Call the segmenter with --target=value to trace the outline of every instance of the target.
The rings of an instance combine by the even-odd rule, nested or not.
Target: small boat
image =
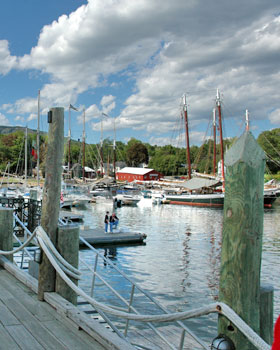
[[[121,194],[117,194],[113,199],[114,201],[121,204],[122,205],[137,205],[137,204],[141,199],[141,197],[137,195]]]

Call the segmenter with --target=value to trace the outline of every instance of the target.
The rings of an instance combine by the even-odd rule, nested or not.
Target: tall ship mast
[[[221,104],[220,97],[220,93],[218,89],[217,90],[216,101],[217,111],[218,109],[219,127],[220,140],[221,156],[221,169],[222,179],[223,193],[225,189],[225,185],[224,166],[224,154],[223,141],[222,122]]]
[[[186,143],[186,158],[188,166],[188,179],[191,179],[191,168],[190,153],[189,138],[188,121],[187,105],[186,98],[186,94],[184,94],[183,97],[183,108],[185,125]]]

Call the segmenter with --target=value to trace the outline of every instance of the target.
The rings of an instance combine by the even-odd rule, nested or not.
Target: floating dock
[[[62,210],[59,214],[60,219],[65,220],[70,220],[75,222],[79,222],[83,221],[85,215],[81,214],[74,213],[70,211]]]
[[[130,232],[121,232],[105,233],[103,229],[99,228],[80,228],[80,236],[86,240],[89,243],[94,246],[99,245],[107,245],[136,244],[143,243],[146,238],[146,234],[142,233]],[[84,245],[81,241],[79,245]]]

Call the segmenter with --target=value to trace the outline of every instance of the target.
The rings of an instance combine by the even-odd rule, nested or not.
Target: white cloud
[[[13,119],[17,122],[24,123],[25,120],[23,116],[17,116]]]
[[[31,113],[27,119],[27,121],[31,121],[37,119],[37,114],[32,113],[32,115]]]
[[[6,126],[10,125],[9,121],[6,116],[1,113],[0,114],[0,125]]]
[[[11,56],[10,53],[7,40],[0,40],[0,74],[6,75],[11,69],[16,67],[17,61],[17,60],[15,56]]]
[[[224,95],[223,102],[224,116],[243,117],[245,109],[249,109],[254,120],[267,118],[273,123],[277,123],[279,113],[280,49],[280,22],[278,1],[272,0],[268,2],[251,0],[244,2],[240,0],[232,2],[217,1],[214,6],[206,6],[203,0],[164,0],[160,1],[142,0],[89,0],[87,5],[82,6],[68,16],[64,15],[57,20],[42,28],[37,44],[30,53],[18,59],[18,69],[35,69],[50,75],[50,82],[41,89],[41,106],[43,110],[52,106],[68,106],[77,102],[80,94],[95,87],[119,87],[113,91],[115,96],[105,93],[98,107],[95,103],[86,109],[86,121],[92,121],[91,127],[95,130],[99,128],[99,119],[102,112],[109,114],[118,106],[118,93],[126,82],[135,83],[134,89],[126,100],[124,108],[116,119],[118,128],[130,128],[135,131],[145,132],[147,137],[166,137],[160,135],[172,131],[180,112],[179,108],[181,95],[187,91],[190,126],[195,140],[201,138],[198,129],[199,124],[206,121],[212,113],[216,87],[220,88]],[[37,99],[26,98],[18,100],[13,106],[4,107],[11,113],[36,113]],[[16,58],[10,56],[7,41],[0,41],[0,57],[4,58],[0,64],[0,72],[7,72],[15,66]],[[108,120],[104,122],[104,129],[112,127],[112,121]],[[116,80],[121,76],[122,82]],[[77,118],[81,122],[82,116]]]
[[[279,126],[280,124],[280,108],[277,109],[270,113],[268,117],[271,123]]]

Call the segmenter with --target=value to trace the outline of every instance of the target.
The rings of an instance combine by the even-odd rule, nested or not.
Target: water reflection
[[[209,304],[218,298],[218,288],[223,214],[222,210],[167,205],[159,206],[153,206],[148,202],[143,202],[139,207],[127,207],[117,208],[117,215],[120,220],[120,228],[146,233],[147,235],[146,245],[140,246],[119,247],[113,251],[108,248],[102,248],[105,256],[110,257],[116,265],[152,294],[161,303],[171,311],[177,311]],[[275,288],[274,307],[274,318],[280,313],[280,284],[279,280],[280,262],[280,207],[273,210],[265,210],[264,219],[263,254],[261,278],[264,283],[272,284]],[[112,211],[111,204],[96,204],[85,212],[85,225],[103,227],[103,220],[104,210]],[[209,332],[216,326],[216,320],[214,316],[211,322],[206,324]],[[189,323],[195,328],[199,330],[201,326],[201,320],[194,320]],[[114,274],[110,273],[107,277],[114,279]],[[102,263],[104,269],[109,267]],[[205,324],[202,330],[205,334]],[[126,286],[121,286],[125,290]]]
[[[104,250],[104,256],[105,258],[109,258],[111,260],[116,260],[117,254],[117,248],[115,246],[111,246],[109,247],[105,247]],[[105,259],[104,262],[104,266],[107,266],[107,263]]]

